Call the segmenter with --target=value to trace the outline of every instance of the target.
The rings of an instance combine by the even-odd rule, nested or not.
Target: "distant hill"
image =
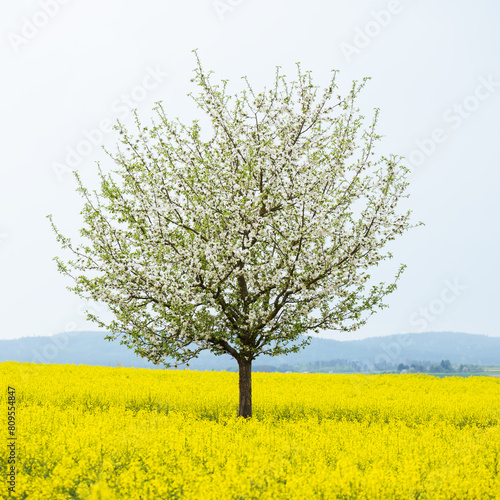
[[[372,369],[374,365],[381,366],[414,361],[429,361],[438,362],[447,359],[456,364],[500,365],[500,338],[453,332],[427,332],[429,333],[404,334],[349,341],[341,341],[313,338],[310,345],[299,353],[279,357],[260,356],[254,363],[254,369],[290,366],[290,368],[321,361],[342,360],[349,362],[359,362],[361,370]],[[74,332],[61,334],[50,337],[29,337],[12,340],[0,340],[0,362],[5,361],[112,366],[118,366],[142,368],[159,368],[139,357],[131,350],[117,341],[109,342],[104,339],[105,332]],[[206,370],[235,370],[238,366],[230,356],[215,356],[207,352],[202,352],[198,358],[190,363],[191,369]]]

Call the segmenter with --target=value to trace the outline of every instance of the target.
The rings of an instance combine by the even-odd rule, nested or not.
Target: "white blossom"
[[[76,279],[73,290],[84,298],[105,301],[116,316],[112,323],[98,323],[114,334],[119,334],[142,355],[156,359],[169,357],[184,363],[207,347],[216,353],[227,352],[237,358],[252,359],[264,351],[271,341],[280,340],[273,351],[289,353],[295,342],[305,343],[299,335],[322,328],[354,332],[383,302],[383,297],[395,289],[394,283],[369,286],[369,268],[392,256],[383,252],[385,245],[409,228],[409,213],[396,213],[397,203],[405,195],[407,171],[395,156],[372,157],[371,153],[380,137],[375,131],[379,112],[363,133],[363,121],[353,104],[364,84],[355,83],[350,93],[340,101],[330,102],[333,91],[325,91],[322,97],[315,97],[310,75],[302,73],[293,85],[285,86],[284,77],[277,73],[276,84],[252,101],[249,93],[236,95],[231,109],[223,88],[211,83],[199,65],[194,79],[202,91],[194,98],[199,108],[211,117],[212,135],[202,140],[197,122],[189,127],[167,117],[160,103],[153,127],[139,126],[141,147],[136,149],[133,136],[121,125],[123,143],[132,150],[111,155],[116,169],[107,173],[99,170],[101,189],[94,197],[78,180],[80,192],[84,198],[82,243],[76,246],[54,228],[62,246],[74,252],[75,258],[65,263],[58,259],[59,268]],[[335,75],[327,88],[336,88]]]

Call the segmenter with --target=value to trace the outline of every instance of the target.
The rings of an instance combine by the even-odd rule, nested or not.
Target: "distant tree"
[[[415,364],[415,363],[410,365],[410,368],[413,368],[415,372],[420,373],[421,373],[425,372],[425,368],[424,366],[420,364]]]
[[[352,368],[355,372],[359,372],[363,371],[363,365],[359,361],[355,361],[351,363]],[[341,360],[344,361],[344,364],[348,364],[346,360]]]
[[[447,372],[452,372],[454,371],[450,361],[448,360],[442,360],[440,366],[441,364],[442,371]]]
[[[433,373],[441,373],[443,370],[442,365],[440,364],[435,363],[431,363],[429,366],[428,372]]]
[[[82,235],[86,243],[75,245],[52,224],[61,246],[74,252],[72,261],[56,258],[60,271],[74,278],[73,291],[82,297],[106,303],[115,317],[109,323],[89,312],[87,317],[109,331],[109,340],[118,338],[142,356],[158,364],[186,363],[203,350],[234,356],[239,366],[239,416],[252,416],[251,381],[252,361],[264,353],[271,356],[296,352],[311,340],[300,335],[324,329],[352,332],[365,323],[369,315],[384,306],[383,297],[394,291],[403,266],[398,269],[394,282],[371,284],[369,270],[393,255],[382,249],[409,228],[409,211],[397,213],[397,204],[406,193],[408,170],[393,155],[374,158],[378,109],[367,129],[354,102],[365,83],[354,82],[347,96],[336,95],[335,73],[320,96],[309,72],[298,71],[298,79],[288,84],[278,67],[273,87],[256,94],[245,78],[247,88],[233,97],[226,93],[227,80],[221,85],[213,84],[198,60],[193,81],[202,89],[193,99],[211,120],[211,132],[204,132],[196,119],[190,127],[167,117],[161,104],[156,107],[157,117],[150,126],[142,126],[136,114],[137,134],[136,138],[118,123],[122,146],[112,155],[116,168],[105,174],[99,166],[100,191],[90,192],[76,175],[84,202]]]
[[[408,370],[409,368],[409,366],[402,363],[400,363],[397,368],[397,371],[400,372],[404,370]]]

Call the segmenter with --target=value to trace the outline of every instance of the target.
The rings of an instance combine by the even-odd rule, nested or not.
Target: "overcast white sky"
[[[95,181],[95,160],[110,161],[99,146],[103,144],[112,149],[117,137],[108,124],[130,120],[130,108],[136,108],[144,122],[150,118],[155,101],[162,100],[169,115],[191,120],[195,109],[186,94],[195,89],[189,81],[196,62],[191,51],[197,47],[204,66],[215,71],[214,78],[229,79],[237,87],[243,74],[258,88],[271,83],[278,64],[289,78],[295,77],[295,62],[312,71],[317,84],[326,83],[331,69],[340,69],[340,87],[346,91],[354,78],[372,77],[359,103],[368,117],[376,106],[382,110],[378,129],[385,137],[377,152],[406,155],[412,167],[410,208],[427,225],[409,232],[393,246],[394,264],[402,262],[409,266],[397,290],[389,299],[390,308],[374,316],[358,335],[334,335],[343,339],[417,331],[457,331],[500,336],[498,317],[499,251],[500,111],[500,4],[492,0],[406,0],[376,1],[218,0],[164,1],[28,0],[3,4],[0,22],[2,74],[0,81],[2,160],[0,170],[0,338],[55,334],[69,330],[97,329],[83,320],[81,300],[66,290],[67,279],[59,275],[52,258],[61,253],[45,215],[52,214],[62,233],[77,234],[81,204],[70,169],[80,170],[86,184]]]

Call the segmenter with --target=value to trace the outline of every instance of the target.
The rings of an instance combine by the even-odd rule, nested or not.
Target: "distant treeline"
[[[283,364],[278,366],[266,364],[257,364],[253,367],[255,372],[279,372],[284,373],[291,372],[332,373],[346,374],[353,373],[457,373],[464,374],[469,373],[479,373],[485,371],[482,366],[475,364],[466,364],[452,365],[449,360],[442,360],[440,363],[428,361],[417,361],[407,363],[391,364],[385,362],[369,366],[356,361],[350,361],[343,359],[334,359],[327,361],[318,361],[294,364]],[[236,371],[236,369],[229,369],[229,371]]]
[[[477,373],[485,371],[482,366],[474,364],[468,364],[452,365],[449,360],[443,360],[439,363],[429,362],[415,362],[408,365],[401,363],[397,366],[397,371],[400,373],[471,373]]]
[[[500,366],[500,338],[450,332],[428,332],[415,334],[404,334],[355,340],[340,341],[321,338],[312,338],[309,346],[299,352],[284,356],[260,356],[253,362],[253,369],[257,371],[290,372],[357,373],[395,373],[407,371],[420,373],[476,373],[481,371],[480,366]],[[163,365],[156,366],[136,354],[118,341],[108,342],[105,338],[106,332],[82,332],[63,333],[50,337],[31,337],[9,340],[0,340],[0,361],[11,361],[41,363],[98,365],[158,369],[164,369]],[[198,358],[191,361],[189,368],[193,370],[219,370],[236,371],[238,366],[235,360],[227,355],[217,356],[207,351],[202,351]]]

